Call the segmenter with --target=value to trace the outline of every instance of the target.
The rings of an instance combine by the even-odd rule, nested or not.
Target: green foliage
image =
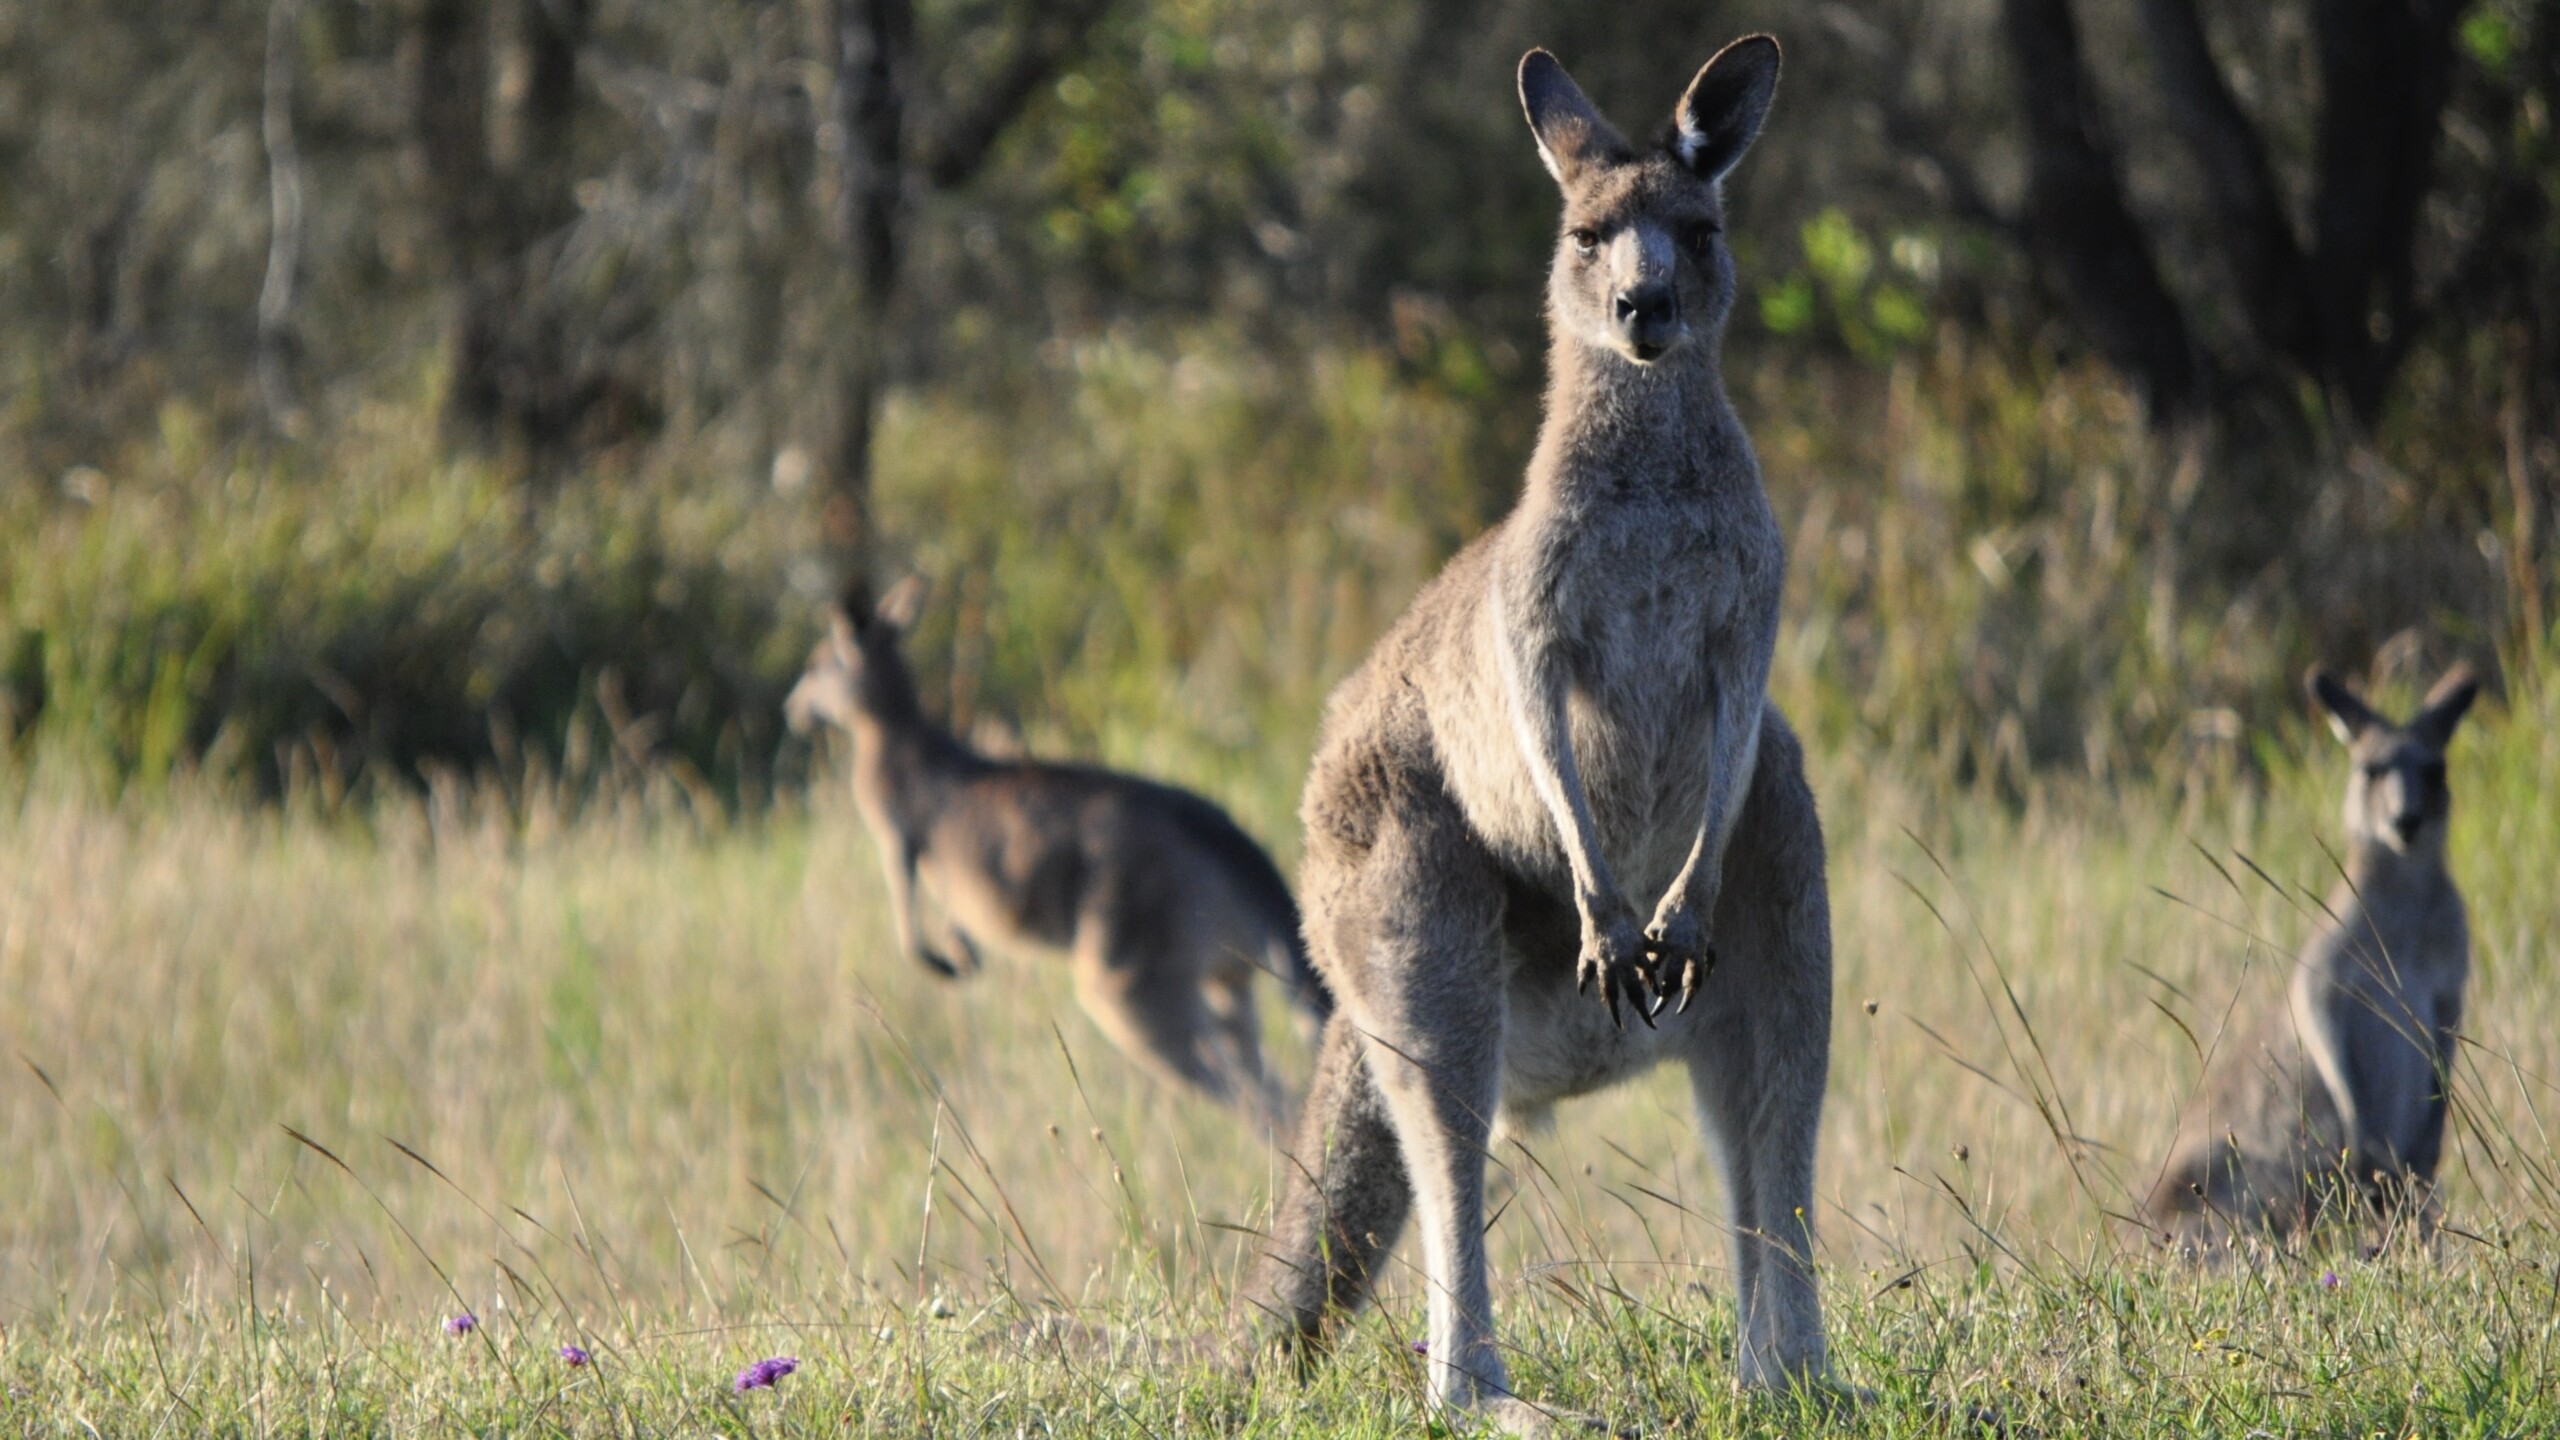
[[[422,420],[397,414],[329,450],[267,458],[248,448],[217,452],[178,440],[132,448],[129,463],[85,473],[75,499],[22,483],[0,491],[0,530],[16,560],[0,578],[0,632],[16,636],[4,707],[22,744],[34,743],[110,782],[161,783],[182,764],[242,775],[274,790],[299,765],[348,781],[372,766],[395,780],[426,764],[469,766],[527,745],[558,762],[580,717],[640,751],[661,750],[730,786],[759,783],[773,746],[775,711],[808,622],[780,623],[788,598],[780,515],[761,522],[726,495],[604,476],[541,500],[473,465],[437,459]]]
[[[1878,277],[1875,246],[1843,209],[1833,205],[1806,222],[1800,231],[1803,265],[1760,285],[1758,316],[1768,331],[1783,337],[1813,338],[1816,318],[1827,319],[1830,338],[1864,361],[1885,362],[1929,333],[1933,322],[1922,286],[1937,278],[1937,241],[1918,230],[1895,236],[1887,250],[1899,279]]]

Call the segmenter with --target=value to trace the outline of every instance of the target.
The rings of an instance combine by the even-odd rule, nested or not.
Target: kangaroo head
[[[1564,193],[1561,233],[1549,279],[1549,316],[1558,333],[1641,366],[1653,365],[1692,344],[1710,350],[1730,309],[1736,284],[1730,252],[1721,235],[1725,216],[1720,183],[1754,140],[1771,103],[1780,67],[1780,47],[1767,35],[1752,35],[1728,44],[1697,73],[1656,145],[1640,151],[1620,136],[1549,52],[1534,49],[1522,60],[1518,77],[1522,102],[1542,159]]]
[[[2395,853],[2440,852],[2450,803],[2444,755],[2452,733],[2478,694],[2481,682],[2467,665],[2456,665],[2435,684],[2420,709],[2406,724],[2393,725],[2326,669],[2314,669],[2308,677],[2309,690],[2354,759],[2342,811],[2351,843],[2374,842]]]
[[[812,650],[803,675],[784,702],[785,719],[794,733],[808,734],[823,722],[850,730],[860,716],[890,722],[914,715],[918,705],[913,683],[900,649],[901,639],[920,613],[926,585],[921,576],[910,576],[893,587],[875,607],[866,603],[858,587],[827,612],[828,632]]]

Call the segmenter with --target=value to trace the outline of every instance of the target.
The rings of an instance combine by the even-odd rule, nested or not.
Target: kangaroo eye
[[[1694,255],[1703,256],[1709,251],[1722,228],[1716,222],[1694,222],[1683,229],[1680,239],[1682,246]]]
[[[1569,237],[1578,253],[1587,256],[1595,252],[1599,237],[1595,230],[1585,227],[1578,227],[1569,231]]]

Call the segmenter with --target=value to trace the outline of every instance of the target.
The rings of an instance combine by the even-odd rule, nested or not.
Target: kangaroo
[[[910,576],[871,610],[856,597],[828,613],[828,630],[784,707],[795,732],[833,723],[851,735],[855,802],[882,856],[898,945],[908,957],[950,980],[980,969],[979,938],[1023,949],[1068,952],[1081,1005],[1117,1046],[1151,1071],[1224,1101],[1281,1113],[1279,1093],[1262,1066],[1252,978],[1259,967],[1279,975],[1313,1026],[1330,1013],[1330,997],[1307,963],[1295,904],[1275,863],[1220,808],[1184,790],[1092,767],[989,759],[924,715],[899,642],[922,605],[921,579]],[[919,917],[918,881],[941,903],[950,954],[937,947]]]
[[[2450,802],[2443,755],[2454,729],[2478,694],[2479,680],[2464,666],[2444,675],[2406,726],[2390,724],[2327,671],[2312,671],[2307,687],[2354,758],[2343,806],[2349,846],[2343,881],[2327,896],[2325,921],[2296,958],[2284,1009],[2267,1016],[2249,1043],[2221,1059],[2187,1113],[2144,1213],[2151,1224],[2192,1254],[2244,1232],[2282,1236],[2307,1227],[2355,1194],[2388,1221],[2413,1205],[2422,1233],[2433,1228],[2431,1185],[2444,1137],[2450,1076],[2469,965],[2465,905],[2443,861]]]
[[[1823,842],[1796,737],[1765,695],[1783,583],[1784,540],[1720,378],[1720,339],[1736,288],[1719,184],[1756,136],[1775,90],[1780,48],[1758,35],[1728,45],[1695,76],[1659,145],[1631,147],[1544,50],[1522,60],[1518,87],[1532,133],[1565,203],[1547,288],[1551,378],[1540,436],[1517,507],[1450,561],[1331,698],[1302,805],[1307,941],[1336,1001],[1295,1145],[1300,1174],[1281,1203],[1250,1297],[1257,1329],[1309,1363],[1340,1314],[1359,1304],[1410,1210],[1418,1210],[1427,1286],[1429,1392],[1435,1405],[1523,1434],[1541,1429],[1548,1413],[1515,1395],[1495,1339],[1484,1246],[1486,1150],[1499,1109],[1507,1130],[1544,1124],[1555,1103],[1680,1059],[1726,1176],[1740,1308],[1739,1378],[1753,1387],[1824,1380],[1829,1370],[1810,1261],[1814,1149],[1827,1067],[1832,967]],[[1647,925],[1631,900],[1659,896]]]

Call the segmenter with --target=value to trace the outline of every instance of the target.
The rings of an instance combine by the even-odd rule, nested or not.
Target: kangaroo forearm
[[[900,837],[891,837],[883,845],[884,878],[896,943],[902,955],[935,969],[917,919],[917,872],[920,859],[915,847]]]
[[[1565,685],[1557,667],[1543,655],[1534,653],[1503,625],[1498,594],[1494,611],[1501,675],[1514,736],[1533,786],[1555,824],[1573,876],[1577,908],[1586,927],[1603,915],[1625,909],[1625,903],[1600,853],[1594,822],[1571,750]]]
[[[1762,702],[1756,687],[1751,695],[1717,705],[1716,732],[1712,742],[1708,796],[1692,848],[1668,895],[1682,898],[1707,919],[1720,892],[1724,856],[1738,825],[1756,763]]]

